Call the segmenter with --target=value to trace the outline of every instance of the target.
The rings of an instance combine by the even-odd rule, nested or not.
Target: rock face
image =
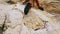
[[[57,21],[55,20],[58,20],[56,18],[58,18],[57,16],[55,19],[54,16],[45,11],[40,11],[41,10],[31,9],[32,10],[32,14],[30,10],[30,13],[27,16],[26,15],[24,19],[25,19],[25,22],[24,23],[25,23],[25,25],[23,25],[23,30],[22,30],[22,34],[60,34],[59,31],[60,30],[60,27],[59,27],[60,25],[59,24],[60,22]],[[36,26],[36,22],[41,24],[41,25],[39,25],[40,27]],[[38,28],[41,28],[41,29],[37,29],[36,30],[33,27],[35,27],[35,28],[39,27]],[[36,16],[39,16],[37,17],[38,19],[36,19]],[[45,28],[43,28],[42,26],[45,26]],[[36,21],[34,21],[36,19]],[[44,23],[45,20],[45,23]],[[45,24],[45,25],[42,24]],[[40,20],[38,21],[38,20]],[[41,21],[39,22],[39,21]],[[35,14],[35,15],[34,15]],[[33,17],[34,16],[34,17]],[[33,18],[34,18],[34,19]],[[41,18],[41,19],[40,19]],[[42,21],[43,20],[43,21]],[[42,25],[42,26],[41,26]],[[25,29],[24,29],[25,28]],[[23,33],[24,32],[24,33]]]
[[[45,4],[45,6],[44,7],[47,12],[51,13],[60,14],[60,1],[56,1],[58,2],[52,2]]]
[[[16,4],[10,5],[6,3],[7,4],[2,3],[4,4],[0,4],[0,34],[60,34],[60,15],[59,17],[60,14],[56,14],[55,12],[55,14],[51,14],[47,11],[42,11],[38,9],[32,8],[30,10],[27,16],[26,14],[25,17],[23,14],[24,10],[23,12],[25,6],[20,4],[19,3],[15,5]],[[56,6],[57,5],[59,6],[59,4],[57,2]],[[51,4],[54,4],[55,7],[55,5],[54,3]],[[24,20],[23,17],[23,15],[24,16]],[[51,13],[53,13],[52,11]],[[50,6],[50,5],[49,4],[49,6]],[[56,7],[56,8],[57,8],[58,7]],[[59,13],[59,12],[58,11],[58,13]]]
[[[43,20],[36,15],[33,11],[31,11],[28,13],[29,14],[25,16],[24,19],[24,23],[27,27],[35,30],[42,29],[44,28],[45,21],[44,23]]]
[[[22,26],[20,25],[22,25],[22,21],[23,17],[22,13],[16,10],[12,10],[14,11],[10,11],[8,14],[7,19],[5,25],[7,28],[4,33],[5,34],[19,34]]]
[[[15,7],[14,9],[15,5],[9,5],[7,4],[3,5],[5,4],[0,4],[0,32],[1,30],[0,34],[19,34],[22,26],[21,27],[22,23],[23,15],[21,11],[16,8]]]

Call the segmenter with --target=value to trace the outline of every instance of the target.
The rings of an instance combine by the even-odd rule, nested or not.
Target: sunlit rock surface
[[[0,4],[0,32],[1,30],[0,34],[19,34],[21,29],[23,28],[21,28],[22,26],[22,21],[23,23],[22,19],[23,21],[23,16],[22,11],[18,10],[20,9],[15,8],[15,5],[4,4]]]
[[[58,2],[51,2],[45,5],[44,7],[47,12],[51,13],[60,14],[60,1],[56,1]]]
[[[16,4],[10,5],[6,3],[7,4],[2,3],[4,4],[0,4],[0,34],[60,34],[60,15],[59,17],[60,14],[51,14],[46,11],[42,11],[38,9],[32,8],[30,10],[28,14],[29,15],[24,15],[23,12],[24,14],[24,9],[25,5],[22,5],[18,3]],[[24,17],[24,18],[23,19],[23,17]],[[38,26],[38,24],[39,24],[39,25]]]
[[[30,16],[30,18],[28,19],[28,18],[24,18],[27,19],[27,21],[28,23],[27,23],[27,26],[24,26],[26,29],[25,29],[26,32],[31,34],[60,34],[59,31],[60,30],[60,27],[59,27],[60,25],[59,24],[60,22],[58,22],[55,20],[56,18],[53,17],[51,16],[54,16],[54,15],[48,14],[47,12],[43,11],[40,12],[40,10],[36,10],[36,9],[31,9],[34,13],[31,14],[31,15],[28,14],[29,16],[26,17],[29,17]],[[35,20],[33,19],[32,14],[35,14],[34,16],[38,16],[40,20],[41,21],[41,19],[44,21],[45,21],[46,24],[44,25],[46,27],[42,29],[37,29],[37,30],[31,29],[32,27],[27,29],[27,26],[32,26],[33,24],[31,24],[31,22],[28,21],[31,18],[32,18],[32,20]],[[37,22],[38,19],[35,18],[37,23]],[[42,23],[44,24],[43,22],[40,22],[40,25]],[[33,23],[36,23],[34,21],[32,21]],[[30,23],[31,25],[29,25]],[[40,18],[42,18],[40,19]],[[35,24],[36,25],[36,24]],[[35,26],[34,26],[35,27]],[[23,32],[24,32],[24,31]],[[29,32],[28,32],[29,31]]]

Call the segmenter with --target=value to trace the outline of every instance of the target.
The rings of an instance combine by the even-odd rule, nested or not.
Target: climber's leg
[[[40,10],[44,10],[42,6],[40,4],[38,0],[36,0],[36,4],[37,6]]]

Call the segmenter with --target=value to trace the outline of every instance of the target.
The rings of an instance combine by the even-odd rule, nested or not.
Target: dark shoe
[[[24,9],[24,14],[27,15],[31,6],[32,5],[28,2]]]
[[[43,7],[39,7],[39,9],[43,11],[45,9]]]

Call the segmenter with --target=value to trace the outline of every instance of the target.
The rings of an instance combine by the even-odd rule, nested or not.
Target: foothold
[[[34,30],[36,31],[40,29],[38,28],[36,29]]]

